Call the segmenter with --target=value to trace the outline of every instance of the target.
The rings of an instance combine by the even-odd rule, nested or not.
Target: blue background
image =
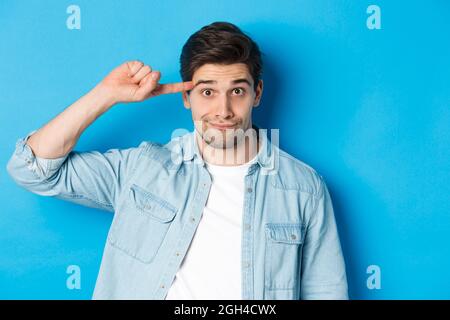
[[[40,127],[88,91],[112,69],[127,60],[140,59],[162,72],[162,82],[180,81],[178,59],[183,44],[192,33],[210,22],[224,20],[237,24],[255,40],[265,54],[265,89],[261,106],[254,112],[254,123],[267,128],[280,128],[280,144],[283,149],[315,168],[327,181],[333,201],[347,267],[350,297],[354,299],[450,299],[450,207],[449,202],[450,89],[450,1],[329,1],[319,0],[274,1],[270,0],[240,1],[32,1],[2,0],[0,6],[0,165],[0,299],[91,299],[112,214],[33,194],[15,185],[6,172],[6,163],[13,151],[16,140],[32,130]],[[192,129],[191,111],[184,109],[180,94],[162,96],[136,104],[117,105],[87,129],[76,146],[77,150],[106,150],[110,148],[136,146],[143,140],[166,142],[175,128]],[[79,264],[81,271],[81,290],[69,290],[66,286],[66,267]],[[366,28],[367,8],[371,3],[381,7],[381,31]],[[66,9],[71,3],[81,7],[81,30],[68,30]],[[369,290],[366,284],[368,265],[378,265],[381,269],[381,290]]]

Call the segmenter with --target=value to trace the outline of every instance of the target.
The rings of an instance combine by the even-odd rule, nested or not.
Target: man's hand
[[[161,74],[159,71],[155,71],[149,66],[138,60],[133,61],[128,61],[116,68],[98,84],[108,96],[113,104],[124,102],[138,102],[159,95],[190,90],[194,87],[192,81],[168,84],[158,84]]]

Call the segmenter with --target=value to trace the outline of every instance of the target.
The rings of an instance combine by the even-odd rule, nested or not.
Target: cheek
[[[237,98],[233,101],[232,105],[233,109],[233,112],[237,115],[244,117],[246,116],[251,112],[253,104],[253,99],[252,99],[248,97],[244,98]]]
[[[192,113],[195,119],[200,119],[209,115],[210,114],[214,113],[214,109],[215,103],[213,99],[207,99],[200,97],[196,96],[192,96],[190,100]]]
[[[203,98],[197,94],[193,93],[192,92],[190,99],[191,106],[197,109],[204,109],[208,104],[209,103],[207,99]]]
[[[194,120],[199,120],[203,119],[209,115],[210,111],[207,105],[192,104],[191,102],[191,108],[192,116]]]

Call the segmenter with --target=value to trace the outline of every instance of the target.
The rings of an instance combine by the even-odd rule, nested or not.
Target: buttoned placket
[[[174,248],[173,253],[170,257],[164,273],[160,279],[158,288],[155,294],[155,298],[160,300],[164,299],[183,260],[186,254],[192,239],[200,221],[211,187],[211,177],[204,166],[200,169],[201,175],[198,188],[194,198],[190,216],[187,222],[183,228],[183,230]]]
[[[244,207],[242,219],[242,225],[241,258],[241,284],[242,300],[254,300],[254,280],[253,282],[254,265],[253,256],[254,258],[253,228],[252,228],[254,216],[255,184],[255,177],[258,171],[258,164],[255,163],[251,165],[247,174],[245,177],[244,194]]]

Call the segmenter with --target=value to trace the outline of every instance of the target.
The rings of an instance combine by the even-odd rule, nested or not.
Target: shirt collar
[[[253,165],[257,164],[262,168],[266,170],[271,170],[275,169],[275,161],[276,159],[275,154],[278,149],[272,143],[267,136],[267,129],[261,129],[255,125],[253,125],[253,129],[255,129],[258,135],[260,142],[260,149],[256,157],[257,157],[255,162]],[[181,145],[182,157],[183,161],[195,161],[203,166],[204,165],[204,161],[200,153],[197,141],[194,136],[198,134],[195,130],[186,134],[181,137]]]

